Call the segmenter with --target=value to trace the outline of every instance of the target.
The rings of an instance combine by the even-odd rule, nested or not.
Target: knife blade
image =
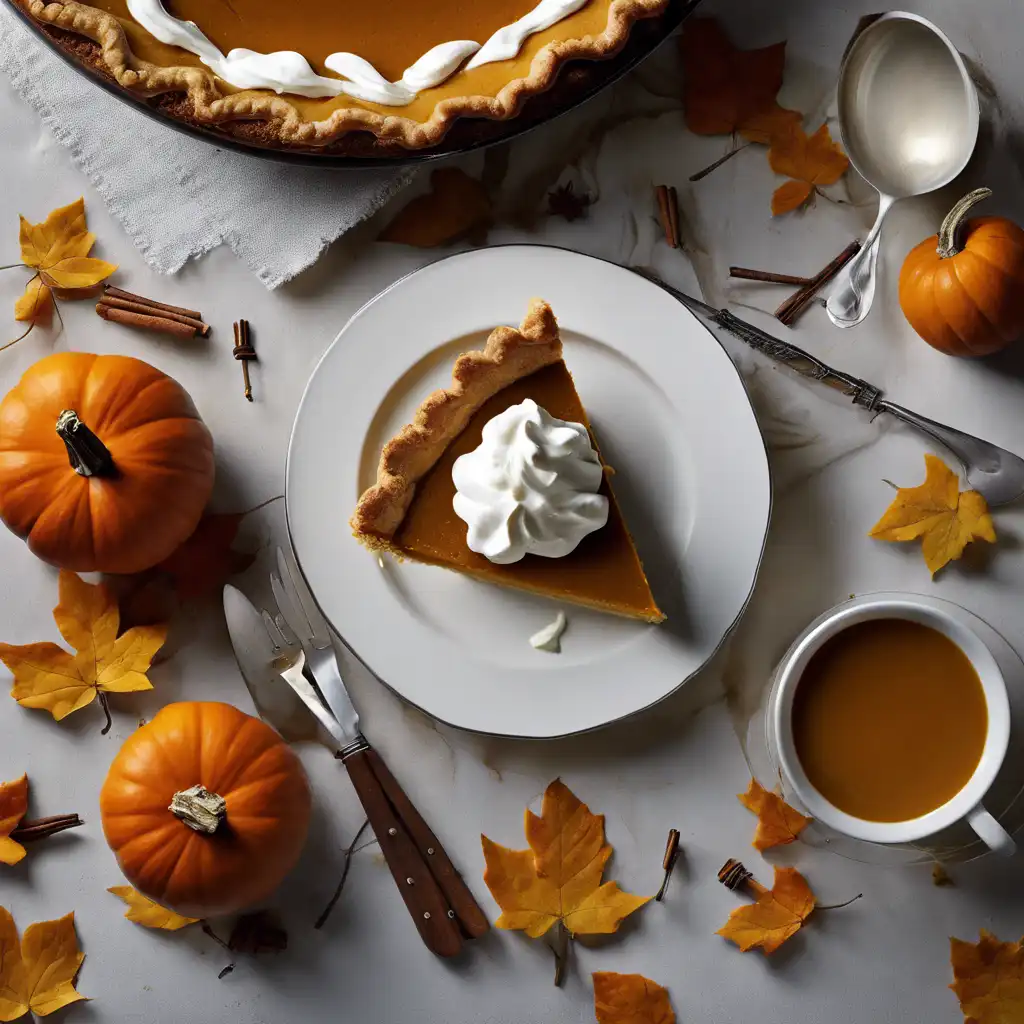
[[[275,652],[273,642],[264,624],[262,615],[238,589],[226,584],[223,594],[224,611],[234,655],[244,681],[259,715],[275,728],[289,742],[323,739],[318,730],[316,721],[309,715],[300,699],[288,686],[282,685],[280,675],[274,666]]]

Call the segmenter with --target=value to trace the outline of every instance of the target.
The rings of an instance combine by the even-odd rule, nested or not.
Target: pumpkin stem
[[[937,253],[942,259],[958,255],[964,249],[964,232],[966,228],[966,215],[975,205],[992,195],[992,189],[982,187],[970,192],[956,203],[943,220],[938,235]]]
[[[175,793],[168,809],[189,827],[196,831],[208,834],[214,834],[225,819],[226,801],[220,796],[210,792],[200,784]]]
[[[75,410],[65,409],[58,418],[55,429],[66,446],[70,463],[75,472],[84,477],[115,475],[116,469],[110,452],[103,443],[79,418]]]

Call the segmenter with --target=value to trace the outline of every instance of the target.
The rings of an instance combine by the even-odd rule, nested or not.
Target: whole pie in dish
[[[548,89],[566,60],[610,58],[624,45],[635,21],[662,14],[670,0],[389,0],[385,3],[361,3],[345,0],[282,3],[276,0],[44,0],[12,0],[39,23],[98,43],[92,60],[122,87],[144,98],[172,94],[185,96],[182,118],[211,126],[245,121],[264,124],[264,143],[285,147],[325,146],[347,133],[362,131],[413,150],[438,144],[456,118],[467,116],[506,119],[516,115],[527,97]]]
[[[454,570],[493,584],[529,591],[549,598],[651,622],[663,620],[600,457],[590,424],[564,360],[556,319],[547,303],[534,299],[520,328],[498,327],[490,335],[484,349],[461,354],[454,364],[451,387],[429,394],[409,423],[383,446],[376,482],[362,494],[350,522],[356,538],[371,550]],[[524,554],[516,538],[533,533],[538,546]],[[483,490],[495,500],[485,509],[464,497],[478,498]],[[474,492],[452,477],[476,476]],[[567,529],[572,540],[564,545],[565,531],[551,528],[553,519]],[[486,553],[474,542],[481,538],[495,550]],[[528,466],[514,465],[525,450]]]

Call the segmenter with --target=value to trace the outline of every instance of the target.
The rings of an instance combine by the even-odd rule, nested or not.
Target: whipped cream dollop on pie
[[[71,52],[167,115],[267,146],[319,149],[351,133],[371,133],[381,141],[414,150],[439,143],[457,117],[514,118],[528,97],[549,89],[566,60],[605,60],[621,50],[635,21],[664,13],[669,0],[389,0],[385,2],[244,0],[12,0],[43,27],[91,39],[97,46],[86,58],[79,46]],[[62,47],[66,38],[59,32],[52,37]]]
[[[558,559],[573,552],[583,539],[608,523],[609,499],[598,492],[605,473],[585,425],[555,418],[529,397],[496,416],[483,426],[481,442],[474,450],[457,458],[451,472],[455,486],[454,511],[468,525],[467,546],[497,564],[511,564],[529,554]]]

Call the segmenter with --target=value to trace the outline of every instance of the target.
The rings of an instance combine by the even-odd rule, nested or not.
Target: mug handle
[[[1011,836],[985,808],[980,804],[966,815],[967,822],[979,837],[994,853],[1004,856],[1011,856],[1017,851],[1017,844]]]

